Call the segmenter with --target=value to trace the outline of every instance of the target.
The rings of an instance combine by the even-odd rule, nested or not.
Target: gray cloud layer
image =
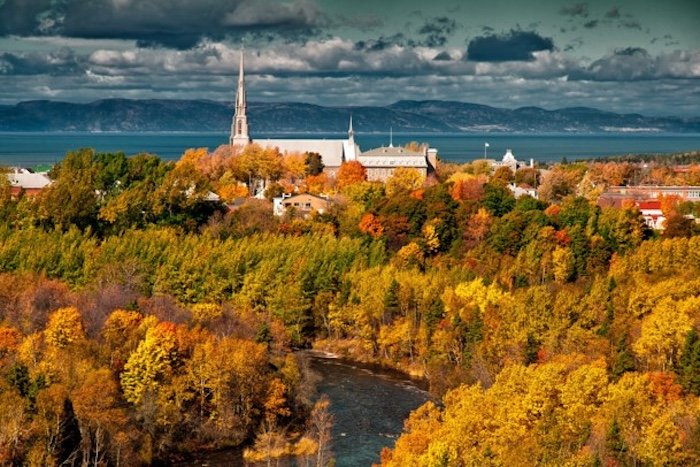
[[[142,45],[161,45],[181,49],[193,47],[203,38],[220,39],[227,36],[236,37],[269,34],[278,35],[307,36],[318,28],[328,24],[328,19],[311,0],[296,0],[290,3],[276,3],[270,0],[93,0],[5,0],[0,6],[0,35],[58,35],[81,38],[113,38],[138,40]]]

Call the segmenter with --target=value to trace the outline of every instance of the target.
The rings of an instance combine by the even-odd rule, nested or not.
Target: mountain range
[[[248,118],[252,134],[299,133],[339,133],[347,130],[349,118],[352,114],[355,131],[368,133],[385,132],[390,128],[397,132],[430,133],[450,132],[581,133],[642,132],[700,133],[700,118],[660,117],[649,117],[636,114],[621,114],[585,107],[577,107],[548,110],[537,107],[523,107],[515,109],[498,108],[479,104],[435,100],[423,101],[403,100],[387,106],[330,107],[299,103],[248,103]],[[221,132],[229,130],[233,111],[231,104],[207,100],[144,100],[106,99],[87,103],[74,103],[40,100],[20,102],[14,105],[0,106],[0,132],[48,131],[102,132],[201,131]]]

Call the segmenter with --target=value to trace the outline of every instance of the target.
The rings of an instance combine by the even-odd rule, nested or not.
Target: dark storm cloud
[[[554,47],[552,39],[543,37],[537,33],[532,31],[527,31],[511,30],[509,33],[497,35],[491,35],[476,37],[470,41],[467,50],[468,59],[472,61],[493,62],[516,61],[530,61],[534,59],[533,52],[547,50],[551,51]]]
[[[329,23],[328,19],[311,0],[296,0],[290,3],[274,3],[270,0],[232,0],[228,2],[216,0],[7,0],[0,4],[0,35],[32,36],[37,35],[59,35],[70,37],[94,39],[103,38],[136,40],[143,45],[162,45],[173,48],[184,49],[194,46],[203,38],[220,39],[227,36],[239,37],[246,35],[262,36],[270,34],[292,37],[307,37]]]
[[[619,8],[616,6],[612,6],[611,9],[606,12],[605,16],[606,18],[615,19],[620,18],[621,14]]]
[[[424,38],[421,41],[423,45],[430,47],[438,47],[443,46],[446,44],[449,37],[455,30],[457,26],[456,21],[447,17],[436,17],[426,21],[418,31],[418,34]]]
[[[584,28],[591,29],[592,29],[598,26],[599,22],[598,20],[592,20],[584,23]]]
[[[589,16],[588,7],[588,3],[577,3],[572,5],[563,7],[559,11],[560,15],[576,17],[577,16],[585,18]]]

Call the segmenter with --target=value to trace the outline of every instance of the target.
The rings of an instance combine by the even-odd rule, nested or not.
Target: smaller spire
[[[393,145],[393,127],[390,127],[390,143],[389,147],[391,148],[395,147]]]
[[[353,127],[353,123],[352,114],[350,114],[349,127],[348,133],[351,138],[354,134]]]

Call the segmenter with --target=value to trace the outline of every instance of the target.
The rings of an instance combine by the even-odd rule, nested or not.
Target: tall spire
[[[395,147],[393,145],[393,127],[390,127],[390,143],[389,147],[391,148]]]
[[[247,108],[246,97],[244,73],[244,52],[241,46],[238,85],[235,106],[235,112],[232,123],[230,137],[230,145],[246,145],[250,143],[250,138],[248,134],[248,126],[246,112]]]

